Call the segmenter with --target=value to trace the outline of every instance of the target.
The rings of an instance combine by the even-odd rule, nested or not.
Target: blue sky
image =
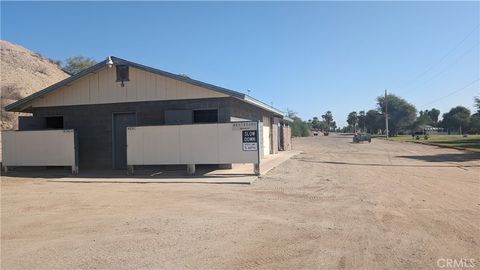
[[[242,92],[251,91],[251,95],[284,110],[288,108],[297,112],[304,119],[320,116],[327,110],[331,110],[339,126],[345,125],[346,115],[353,110],[371,109],[375,107],[375,98],[386,89],[405,98],[419,109],[437,108],[444,112],[457,105],[462,105],[473,109],[473,96],[480,95],[480,63],[479,42],[480,2],[140,2],[1,2],[1,38],[16,43],[54,59],[63,60],[69,56],[82,55],[102,60],[109,54],[175,73],[184,73],[193,78]]]

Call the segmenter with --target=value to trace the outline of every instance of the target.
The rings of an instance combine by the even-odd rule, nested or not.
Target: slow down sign
[[[256,146],[258,145],[257,138],[257,131],[255,130],[243,130],[242,133],[242,143],[243,151],[257,151],[258,147]]]

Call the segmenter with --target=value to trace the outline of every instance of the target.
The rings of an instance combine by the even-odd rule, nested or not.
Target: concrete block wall
[[[279,122],[278,118],[274,118],[273,121],[272,130],[271,128],[272,136],[272,146],[271,153],[273,154],[277,154],[279,149]]]
[[[269,117],[273,117],[272,113],[233,98],[229,97],[225,98],[213,98],[182,100],[154,101],[122,103],[65,106],[53,107],[41,107],[33,108],[33,117],[60,116],[64,116],[64,129],[75,129],[77,132],[78,140],[79,166],[82,168],[91,168],[108,169],[113,168],[113,138],[112,133],[114,113],[136,113],[136,118],[137,126],[161,125],[165,125],[165,111],[176,110],[218,109],[218,121],[221,123],[230,122],[231,117],[235,117],[252,120],[262,120],[263,116]],[[273,145],[278,144],[278,136],[273,134],[274,141]],[[278,149],[278,147],[273,147],[273,149]]]
[[[236,99],[232,98],[230,102],[230,115],[237,118],[246,119],[253,121],[263,121],[263,117],[273,117],[273,113],[261,109],[255,106],[246,103]]]
[[[282,126],[280,130],[281,130],[283,139],[282,143],[283,144],[279,147],[285,151],[288,151],[292,149],[291,140],[291,128],[287,126]]]
[[[218,109],[219,115],[219,122],[229,122],[230,118],[230,102],[229,98],[211,98],[209,99],[185,100],[157,101],[105,104],[34,108],[33,113],[35,117],[56,116],[64,116],[64,129],[73,129],[77,130],[79,154],[79,166],[82,168],[90,168],[109,169],[113,168],[113,138],[112,134],[113,120],[113,114],[129,112],[136,113],[137,122],[137,126],[160,125],[165,125],[165,110],[172,110]]]

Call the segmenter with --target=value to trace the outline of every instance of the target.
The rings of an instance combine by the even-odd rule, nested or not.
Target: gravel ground
[[[294,148],[304,152],[287,161],[251,185],[58,183],[38,179],[2,178],[1,269],[108,268],[216,269],[220,268],[239,269],[436,269],[438,259],[474,259],[475,267],[480,268],[480,155],[416,144],[376,140],[371,143],[352,144],[350,137],[321,137],[295,139]]]

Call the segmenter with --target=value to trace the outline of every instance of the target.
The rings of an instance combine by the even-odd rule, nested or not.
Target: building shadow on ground
[[[80,169],[78,174],[71,174],[71,167],[59,167],[55,166],[49,167],[10,167],[8,173],[2,172],[2,176],[7,176],[13,178],[23,178],[27,179],[40,178],[48,179],[65,178],[73,178],[110,179],[114,178],[123,179],[142,179],[146,180],[151,179],[173,179],[184,178],[187,183],[190,178],[194,184],[195,179],[207,178],[212,179],[227,179],[233,177],[251,177],[254,173],[236,173],[232,172],[227,169],[220,169],[216,166],[204,165],[197,165],[195,175],[188,175],[186,169],[182,166],[178,166],[172,169],[172,166],[157,166],[150,168],[144,168],[136,169],[133,175],[127,173],[127,170],[101,169]]]
[[[449,153],[451,154],[447,154],[425,155],[407,155],[397,156],[395,157],[401,158],[417,160],[429,162],[458,162],[479,161],[480,163],[480,154],[474,153]]]
[[[435,141],[431,144],[433,145],[440,146],[448,146],[446,147],[452,146],[459,147],[464,149],[468,148],[475,149],[480,149],[480,139],[459,139],[452,142],[453,141]]]
[[[429,168],[436,167],[440,168],[453,167],[480,167],[480,164],[476,165],[470,164],[461,165],[449,164],[438,164],[434,165],[426,164],[396,164],[374,163],[363,163],[353,162],[331,161],[319,161],[315,160],[301,159],[297,158],[296,160],[303,162],[316,163],[328,164],[337,165],[360,166],[386,167],[400,167],[423,168]],[[444,160],[444,162],[448,162],[448,160]],[[467,161],[469,160],[464,160]]]

